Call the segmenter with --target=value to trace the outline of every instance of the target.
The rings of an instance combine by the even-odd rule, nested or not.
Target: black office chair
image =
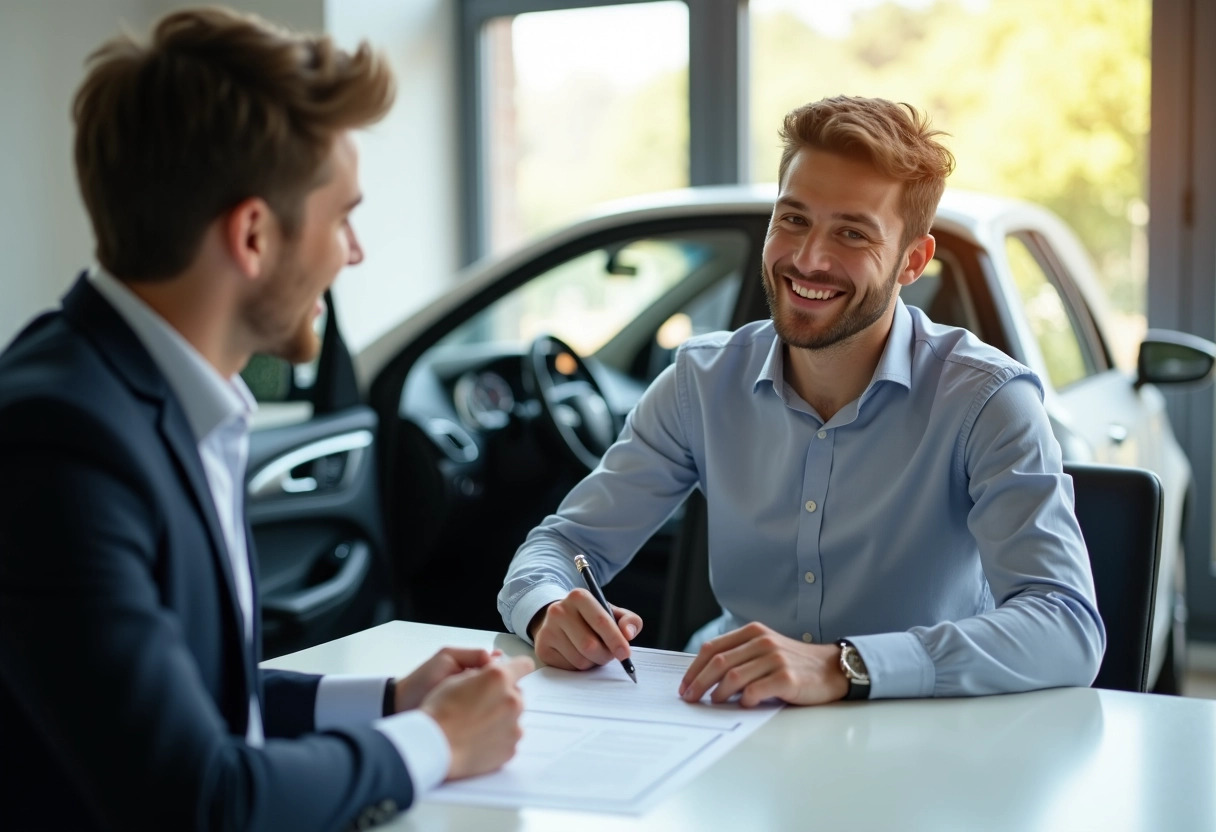
[[[677,651],[683,650],[689,639],[697,629],[722,613],[710,586],[708,566],[708,534],[706,501],[699,489],[695,489],[686,500],[680,531],[674,543],[667,574],[664,602],[661,612],[657,648]]]
[[[1162,486],[1156,475],[1147,470],[1096,464],[1066,463],[1063,470],[1072,476],[1076,498],[1075,512],[1087,545],[1095,583],[1098,609],[1107,630],[1107,649],[1093,687],[1143,692],[1147,690],[1149,649],[1162,533]],[[710,587],[708,572],[708,538],[705,501],[699,491],[694,491],[685,504],[685,518],[670,561],[658,646],[664,649],[682,650],[690,636],[702,625],[721,613]]]
[[[1067,462],[1063,470],[1072,476],[1076,498],[1075,513],[1088,548],[1099,612],[1106,627],[1107,649],[1093,687],[1142,692],[1147,690],[1151,636],[1162,538],[1163,492],[1161,483],[1155,473],[1143,469]]]

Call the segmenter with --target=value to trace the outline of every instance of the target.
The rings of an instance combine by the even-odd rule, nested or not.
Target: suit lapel
[[[207,528],[215,567],[222,576],[227,595],[230,623],[242,649],[242,668],[247,691],[254,690],[254,678],[251,674],[250,651],[244,649],[244,628],[232,570],[231,560],[194,436],[181,405],[162,374],[138,338],[118,313],[90,284],[83,273],[62,301],[64,316],[95,344],[100,354],[136,395],[157,405],[159,411],[157,429]]]
[[[216,564],[223,576],[226,589],[234,610],[239,609],[230,556],[198,450],[198,445],[185,416],[175,398],[170,397],[165,402],[160,414],[158,428],[165,443],[172,453],[180,473],[189,484],[192,496],[206,523]],[[245,632],[238,616],[238,634]]]

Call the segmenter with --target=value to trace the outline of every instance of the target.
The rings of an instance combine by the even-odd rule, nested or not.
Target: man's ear
[[[266,202],[261,197],[250,197],[230,209],[223,219],[223,238],[229,255],[242,274],[249,278],[256,278],[262,275],[273,261],[280,232],[278,220]]]
[[[905,286],[916,281],[933,258],[935,251],[935,237],[927,234],[912,242],[904,254],[905,262],[897,278],[899,284]]]

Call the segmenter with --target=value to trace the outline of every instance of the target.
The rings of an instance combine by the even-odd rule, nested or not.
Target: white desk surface
[[[514,832],[628,830],[730,830],[883,830],[947,832],[1019,830],[1184,832],[1216,829],[1216,701],[1066,687],[1024,694],[967,699],[878,701],[786,709],[681,791],[640,817],[533,809],[520,811],[421,803],[386,828],[406,830],[510,830]],[[263,664],[268,667],[323,673],[378,673],[400,676],[445,645],[497,648],[510,655],[531,654],[529,646],[511,635],[396,621]]]

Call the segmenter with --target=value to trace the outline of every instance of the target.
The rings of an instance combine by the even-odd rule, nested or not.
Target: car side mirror
[[[1137,366],[1136,387],[1148,383],[1159,385],[1164,384],[1195,383],[1209,380],[1216,365],[1216,343],[1189,334],[1168,330],[1149,330],[1140,347]]]

